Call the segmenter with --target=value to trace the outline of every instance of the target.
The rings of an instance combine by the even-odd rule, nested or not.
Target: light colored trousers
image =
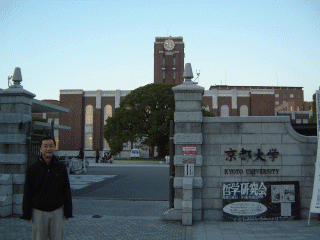
[[[32,228],[33,240],[47,240],[48,238],[51,240],[63,240],[64,223],[65,225],[64,210],[62,206],[61,208],[57,209],[52,212],[47,212],[41,211],[37,209],[33,209],[32,222]]]

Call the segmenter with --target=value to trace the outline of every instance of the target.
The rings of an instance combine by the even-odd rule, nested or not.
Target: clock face
[[[169,39],[167,39],[164,43],[164,47],[165,49],[170,51],[171,50],[173,49],[175,45],[173,40]]]

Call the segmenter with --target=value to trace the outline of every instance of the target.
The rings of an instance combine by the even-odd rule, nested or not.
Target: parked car
[[[134,158],[140,158],[141,157],[141,153],[139,149],[132,149],[131,152],[130,156],[132,160],[133,157]]]

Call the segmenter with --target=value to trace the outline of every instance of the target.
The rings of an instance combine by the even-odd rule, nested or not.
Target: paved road
[[[80,198],[100,199],[109,200],[132,200],[155,201],[168,201],[169,195],[169,169],[167,166],[157,165],[123,166],[107,164],[100,164],[103,166],[91,166],[86,174],[70,175],[70,180],[73,199]]]

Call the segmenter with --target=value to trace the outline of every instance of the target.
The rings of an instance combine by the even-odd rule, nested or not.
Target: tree
[[[153,83],[136,89],[126,96],[126,98],[120,103],[120,107],[116,109],[113,117],[108,118],[104,127],[104,136],[108,143],[113,154],[119,153],[122,149],[123,143],[146,139],[145,143],[152,147],[157,146],[158,148],[159,157],[164,157],[166,152],[166,148],[169,142],[169,123],[174,115],[174,95],[172,89],[175,85],[171,84],[157,83]]]
[[[204,117],[214,117],[214,114],[212,113],[208,110],[209,108],[209,106],[207,104],[201,103],[202,108],[201,109],[203,116]]]
[[[109,145],[111,150],[111,154],[114,155],[122,151],[123,147],[123,143],[127,142],[133,139],[134,138],[130,127],[131,126],[128,122],[128,121],[130,117],[130,112],[125,108],[117,108],[113,117],[109,117],[106,121],[106,125],[104,127],[104,137],[107,141]]]
[[[172,88],[176,85],[172,84],[158,83],[152,83],[136,89],[126,96],[126,98],[120,103],[120,107],[115,110],[114,116],[108,118],[104,127],[104,137],[108,142],[113,155],[114,155],[122,151],[123,147],[123,143],[131,142],[132,143],[138,140],[142,141],[152,148],[156,146],[158,147],[158,154],[159,158],[163,158],[166,154],[168,150],[169,138],[169,128],[170,120],[173,120],[175,108],[174,95]],[[214,116],[211,113],[203,108],[202,111],[204,116]]]

